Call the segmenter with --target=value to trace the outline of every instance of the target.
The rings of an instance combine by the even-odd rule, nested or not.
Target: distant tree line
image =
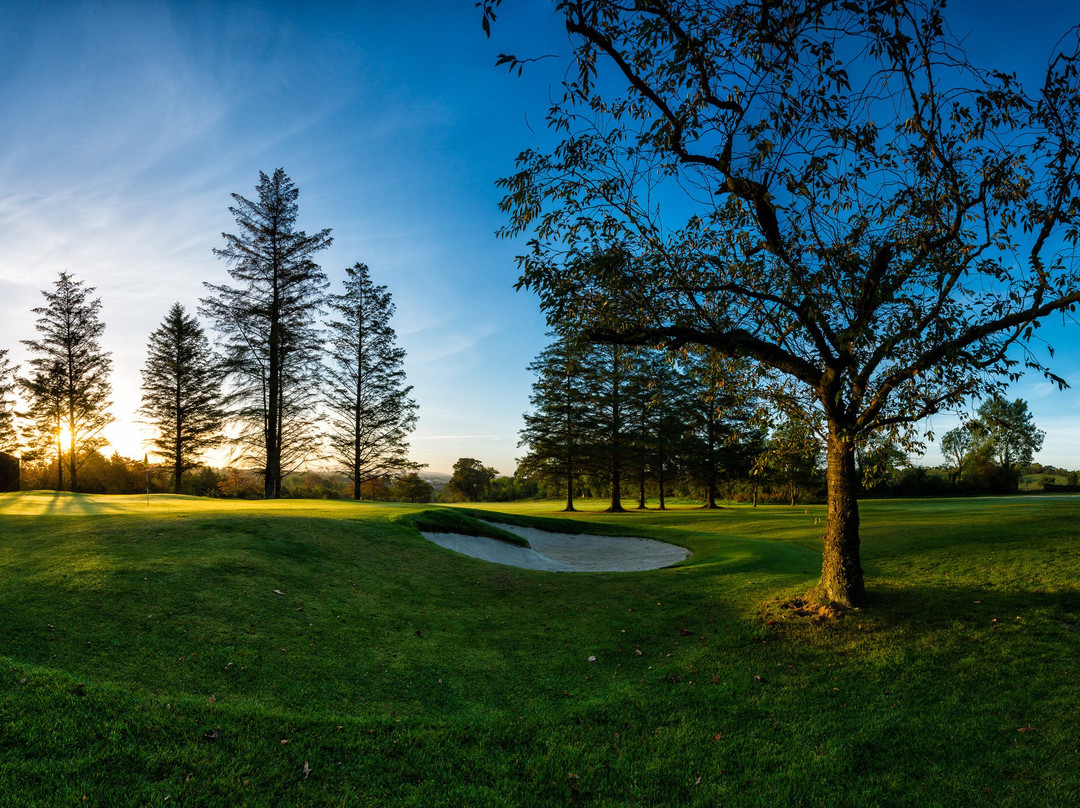
[[[767,406],[754,377],[763,371],[752,363],[727,360],[708,350],[674,352],[612,344],[596,344],[566,334],[557,337],[529,367],[537,375],[520,440],[526,450],[514,482],[532,481],[540,496],[561,496],[567,510],[574,510],[575,497],[607,497],[610,511],[621,510],[623,498],[636,499],[638,509],[654,498],[661,510],[669,497],[697,500],[716,508],[718,498],[753,501],[823,501],[826,489],[823,428],[814,408],[792,400],[781,410],[774,390]],[[993,396],[982,403],[973,419],[942,436],[941,449],[952,465],[937,471],[910,464],[902,447],[886,438],[870,438],[859,443],[856,458],[858,488],[866,496],[1014,493],[1040,447],[1045,433],[1035,427],[1025,401]],[[1065,484],[1049,482],[1050,490]]]
[[[403,368],[405,354],[390,323],[394,308],[388,289],[373,282],[367,267],[358,262],[348,269],[342,291],[330,295],[327,277],[314,258],[332,242],[329,228],[310,235],[297,228],[299,191],[281,168],[269,176],[261,172],[255,200],[233,194],[236,234],[223,234],[224,246],[214,252],[227,266],[232,284],[208,283],[198,311],[214,326],[213,348],[198,319],[177,302],[149,338],[139,414],[155,431],[149,445],[168,471],[172,492],[252,494],[249,476],[254,475],[265,498],[285,497],[298,488],[283,482],[301,469],[333,464],[349,479],[352,497],[387,488],[422,467],[408,459],[408,438],[416,424],[416,408]],[[94,288],[62,271],[37,313],[36,338],[22,341],[32,356],[22,377],[0,349],[0,451],[21,451],[32,484],[81,491],[130,489],[133,461],[102,457],[103,429],[115,420],[111,414],[111,355],[100,346],[105,326]],[[202,466],[206,453],[227,444],[239,452],[238,466],[214,481]],[[25,414],[12,410],[17,389],[28,403]],[[328,308],[332,318],[320,320]]]

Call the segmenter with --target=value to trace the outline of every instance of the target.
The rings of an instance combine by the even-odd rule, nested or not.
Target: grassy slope
[[[864,503],[865,554],[875,605],[824,626],[784,613],[778,603],[809,588],[817,576],[821,508],[769,508],[579,516],[605,530],[666,538],[695,551],[683,566],[644,574],[558,574],[499,568],[424,543],[407,520],[417,507],[318,502],[236,503],[173,497],[88,497],[37,493],[0,496],[0,805],[187,805],[602,805],[1062,805],[1080,802],[1078,755],[1080,686],[1079,499],[893,501]],[[521,516],[560,517],[546,504],[508,506]]]

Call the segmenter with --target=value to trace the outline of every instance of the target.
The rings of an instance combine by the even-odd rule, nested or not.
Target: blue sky
[[[330,226],[336,242],[320,261],[335,285],[354,261],[368,263],[375,281],[388,286],[398,307],[395,323],[421,415],[411,455],[434,471],[447,471],[460,456],[472,456],[511,474],[531,381],[525,367],[545,344],[545,325],[532,295],[514,292],[516,243],[496,240],[492,234],[503,222],[495,180],[511,171],[518,150],[551,142],[542,124],[550,93],[564,69],[553,60],[539,62],[521,79],[493,66],[498,52],[566,53],[566,37],[545,0],[507,0],[490,40],[484,37],[473,1],[321,3],[173,3],[136,0],[125,2],[6,4],[0,17],[0,110],[0,345],[24,360],[19,340],[33,337],[33,306],[62,269],[98,288],[107,325],[105,346],[114,356],[114,446],[125,455],[143,454],[134,420],[147,337],[175,300],[194,310],[204,281],[225,282],[225,267],[212,255],[223,231],[233,231],[229,193],[252,196],[259,172],[283,166],[300,189],[300,226],[311,232]],[[1068,4],[958,3],[952,24],[976,59],[1033,73],[1075,12]],[[1016,386],[1048,435],[1041,462],[1080,467],[1080,390],[1057,393],[1036,378]],[[1080,383],[1075,325],[1052,331],[1060,355],[1054,367],[1075,384]],[[939,433],[955,422],[942,416],[933,423]]]

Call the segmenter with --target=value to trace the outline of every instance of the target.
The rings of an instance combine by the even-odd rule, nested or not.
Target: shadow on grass
[[[1063,629],[1077,632],[1080,641],[1080,589],[1073,588],[1051,591],[1014,589],[1006,590],[959,584],[943,586],[906,586],[871,582],[868,605],[861,611],[878,620],[897,625],[924,624],[930,626],[943,626],[959,620],[970,620],[981,623],[1007,623],[1034,611],[1042,612],[1051,619],[1057,619]]]

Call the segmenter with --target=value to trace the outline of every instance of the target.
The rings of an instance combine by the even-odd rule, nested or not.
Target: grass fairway
[[[408,518],[422,507],[303,501],[245,503],[174,497],[103,497],[26,493],[0,496],[0,806],[229,806],[800,805],[1080,805],[1080,499],[1029,498],[868,502],[863,504],[864,554],[873,606],[821,623],[779,607],[817,579],[822,508],[779,507],[578,515],[575,526],[673,541],[695,553],[680,567],[651,572],[557,574],[494,566],[437,548],[420,538]],[[555,516],[556,502],[498,507],[522,518]]]

